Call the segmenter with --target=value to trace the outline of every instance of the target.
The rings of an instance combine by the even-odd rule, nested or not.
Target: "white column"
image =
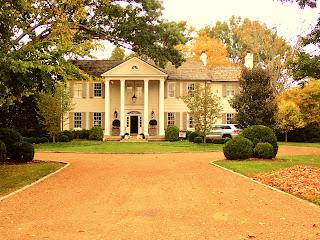
[[[144,134],[145,136],[149,135],[148,133],[148,129],[149,123],[148,116],[149,112],[148,107],[148,81],[150,80],[144,80]]]
[[[124,136],[125,132],[125,80],[120,80],[121,85],[120,90],[120,135],[123,136]]]
[[[106,78],[105,83],[105,131],[104,135],[107,136],[111,135],[110,134],[110,80],[107,80]]]
[[[164,130],[164,79],[161,79],[159,85],[159,134],[160,136],[164,136],[165,135]]]

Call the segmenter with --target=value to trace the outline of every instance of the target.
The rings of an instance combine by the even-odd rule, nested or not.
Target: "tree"
[[[39,107],[38,114],[42,117],[38,117],[39,122],[44,125],[46,129],[52,137],[54,144],[56,138],[60,132],[64,122],[65,120],[64,114],[67,112],[72,110],[73,106],[71,102],[71,97],[67,95],[68,91],[65,86],[60,84],[56,86],[56,90],[54,94],[42,92],[39,94],[38,101],[38,109]]]
[[[200,56],[203,51],[207,54],[208,58],[207,63],[208,66],[226,66],[235,64],[228,59],[228,53],[223,43],[218,39],[212,39],[206,35],[205,31],[199,31],[197,37],[193,39],[188,43],[184,45],[177,46],[177,49],[181,50],[186,59],[191,60],[199,60]]]
[[[189,110],[189,113],[193,120],[195,129],[200,135],[204,136],[204,143],[206,143],[206,134],[210,131],[211,127],[221,115],[220,113],[222,109],[220,103],[220,99],[216,95],[212,93],[211,88],[207,83],[204,88],[199,84],[195,84],[194,91],[190,92],[186,95],[182,97],[183,102],[186,104]]]
[[[263,125],[271,128],[275,128],[276,121],[277,105],[275,101],[275,88],[270,85],[271,77],[268,71],[263,69],[260,67],[256,67],[251,70],[243,67],[240,79],[240,93],[233,98],[230,102],[231,106],[237,111],[236,121],[242,128],[246,128],[253,125]]]
[[[1,9],[0,14],[0,97],[1,103],[12,101],[39,91],[48,91],[54,89],[55,83],[72,79],[86,79],[90,78],[73,65],[67,59],[90,56],[90,51],[98,46],[100,40],[106,40],[118,46],[126,47],[141,55],[145,54],[154,60],[156,64],[163,67],[168,60],[176,66],[181,65],[184,60],[182,55],[174,46],[183,43],[187,40],[183,34],[186,22],[169,22],[161,18],[162,12],[161,0],[125,0],[121,1],[115,0],[86,0],[82,1],[76,0],[63,1],[59,0],[18,0],[12,1],[0,0]]]
[[[303,117],[300,111],[300,109],[294,102],[290,100],[286,100],[282,99],[279,103],[278,105],[278,109],[277,120],[279,131],[285,134],[285,142],[287,142],[287,133],[292,130],[300,128],[302,128],[305,126],[305,122],[303,121]]]
[[[125,50],[119,47],[117,47],[112,51],[111,58],[110,56],[109,60],[124,60],[126,56],[125,54]]]

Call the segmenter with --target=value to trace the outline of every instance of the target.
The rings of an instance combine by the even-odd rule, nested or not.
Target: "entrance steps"
[[[121,136],[107,136],[106,140],[108,141],[112,141],[129,142],[150,142],[165,141],[165,137],[163,136],[146,136],[146,138],[144,139],[137,138],[137,136],[130,136],[130,138],[128,139],[122,139]]]
[[[128,139],[122,139],[121,142],[147,142],[147,139],[138,139],[137,136],[130,136],[130,138]]]

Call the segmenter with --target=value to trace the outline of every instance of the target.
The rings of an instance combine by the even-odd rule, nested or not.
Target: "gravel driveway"
[[[73,240],[82,239],[129,240],[133,239],[142,240],[156,239],[173,240],[208,239],[212,240],[255,239],[284,239],[293,240],[320,239],[320,208],[291,196],[270,189],[238,175],[209,164],[210,161],[223,158],[223,153],[219,152],[204,153],[122,154],[85,154],[63,153],[36,153],[36,160],[52,160],[69,162],[71,165],[48,179],[0,202],[0,239],[8,240],[33,239]],[[279,155],[312,153],[320,155],[320,149],[288,147],[280,146]]]

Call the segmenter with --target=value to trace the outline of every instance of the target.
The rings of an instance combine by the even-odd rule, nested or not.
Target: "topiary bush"
[[[203,138],[200,136],[198,136],[194,138],[194,143],[203,143]]]
[[[165,136],[166,140],[171,141],[178,141],[179,139],[179,133],[180,131],[178,127],[176,126],[168,126],[165,131]]]
[[[28,142],[16,142],[18,143],[14,143],[11,148],[12,148],[12,152],[10,158],[11,161],[16,162],[28,162],[33,160],[34,156],[34,149],[32,145]]]
[[[15,130],[7,128],[0,128],[0,141],[1,139],[4,143],[5,144],[8,156],[10,156],[12,151],[11,148],[12,145],[18,142],[21,142],[22,140],[22,136]]]
[[[71,141],[74,139],[74,135],[72,131],[68,130],[65,130],[60,133],[67,136],[68,136],[70,142]]]
[[[101,127],[95,126],[90,129],[89,139],[92,140],[99,140],[99,141],[103,139],[103,129]]]
[[[7,156],[6,146],[5,146],[4,142],[0,140],[0,162],[3,161],[5,161]]]
[[[251,158],[253,154],[253,143],[248,139],[240,136],[232,139],[231,139],[224,145],[223,150],[225,157],[230,160],[244,159]]]
[[[275,134],[272,129],[265,126],[259,125],[254,125],[245,129],[241,132],[240,136],[247,138],[253,142],[254,146],[255,147],[258,143],[262,143],[266,142],[270,143],[273,147],[273,158],[277,155],[278,149],[277,139]]]
[[[120,120],[117,119],[113,120],[112,125],[112,126],[116,127],[120,127]]]
[[[211,141],[215,144],[224,144],[230,140],[229,138],[215,138]]]
[[[190,142],[194,142],[194,138],[199,136],[197,132],[191,132],[188,137],[189,141]]]
[[[272,159],[273,157],[274,152],[273,151],[273,146],[269,143],[265,142],[267,143],[258,143],[255,147],[253,151],[254,155],[254,157],[266,159]]]
[[[58,141],[61,142],[69,142],[69,139],[67,135],[61,134],[60,136],[59,134]]]

